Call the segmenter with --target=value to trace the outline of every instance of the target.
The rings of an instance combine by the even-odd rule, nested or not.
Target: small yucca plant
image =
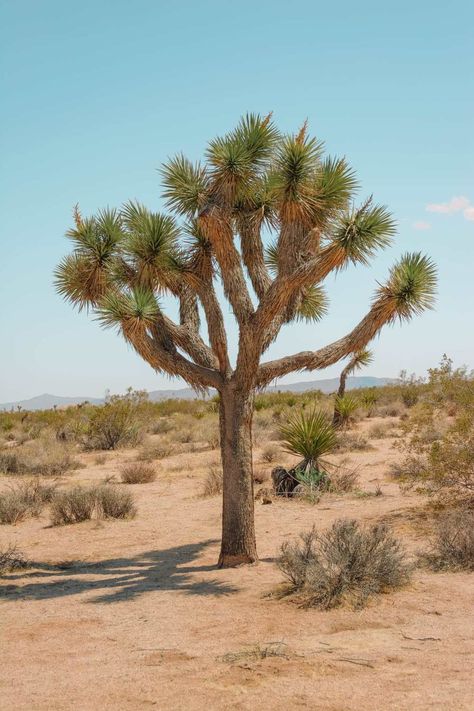
[[[352,396],[347,394],[345,395],[336,397],[335,404],[335,420],[333,423],[340,427],[346,426],[353,415],[359,406],[358,400]]]
[[[308,472],[312,470],[319,471],[319,461],[321,457],[333,450],[337,442],[337,435],[333,426],[324,412],[315,410],[309,413],[302,410],[290,417],[286,424],[280,426],[280,433],[285,451],[304,457],[299,469]]]

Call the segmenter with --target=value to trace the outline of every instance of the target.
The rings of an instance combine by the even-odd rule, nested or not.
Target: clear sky
[[[375,344],[376,361],[366,374],[395,377],[402,368],[422,373],[446,352],[458,363],[474,364],[473,308],[474,304],[474,136],[474,7],[472,2],[405,1],[389,2],[283,2],[279,0],[79,0],[0,0],[1,105],[0,186],[1,225],[0,294],[0,403],[48,392],[63,395],[101,396],[107,387],[117,393],[129,386],[152,389],[180,385],[154,373],[114,333],[101,330],[86,314],[77,314],[53,292],[52,269],[69,247],[63,233],[71,224],[71,208],[78,200],[84,214],[135,197],[154,209],[162,208],[158,167],[169,156],[181,150],[194,159],[200,156],[208,139],[231,128],[245,111],[272,112],[282,130],[295,131],[307,117],[312,132],[326,141],[329,153],[346,155],[359,174],[363,196],[373,193],[376,200],[390,206],[399,222],[399,235],[393,247],[378,257],[371,268],[349,269],[330,284],[331,315],[318,325],[286,328],[270,352],[271,356],[318,347],[344,334],[366,311],[376,280],[383,280],[392,261],[407,249],[428,251],[439,264],[440,287],[437,310],[402,328],[385,329]],[[323,374],[305,375],[306,379],[331,376],[339,372],[338,366]],[[304,379],[296,373],[289,380]]]

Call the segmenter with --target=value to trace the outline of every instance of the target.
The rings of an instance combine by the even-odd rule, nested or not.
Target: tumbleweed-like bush
[[[295,542],[284,541],[277,564],[289,583],[284,593],[293,595],[302,606],[328,609],[347,603],[355,607],[363,607],[371,596],[401,587],[409,581],[411,567],[400,544],[383,523],[364,528],[357,521],[340,519],[328,530],[320,534],[315,528],[300,535],[300,540]]]

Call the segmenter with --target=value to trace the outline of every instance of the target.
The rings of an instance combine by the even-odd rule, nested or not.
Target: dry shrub
[[[112,486],[101,486],[96,489],[96,497],[98,513],[98,518],[130,519],[136,516],[136,510],[132,496],[127,492]]]
[[[51,522],[53,526],[77,523],[91,519],[96,508],[96,488],[89,488],[77,486],[67,491],[62,491],[57,495],[52,503],[51,510]]]
[[[366,451],[374,448],[362,434],[352,434],[346,431],[339,434],[335,450],[339,452],[356,451]]]
[[[374,425],[370,428],[368,433],[370,438],[377,439],[383,439],[389,437],[393,437],[396,429],[396,426],[392,423],[380,423]]]
[[[150,425],[149,431],[153,434],[157,435],[161,435],[166,434],[172,430],[174,425],[170,419],[166,417],[161,417],[155,421]]]
[[[55,477],[63,475],[67,472],[78,469],[82,466],[72,455],[70,449],[65,445],[51,438],[46,437],[9,451],[0,452],[0,472],[7,474]]]
[[[113,486],[103,485],[96,487],[86,487],[78,486],[66,491],[60,492],[53,500],[51,508],[51,520],[53,526],[77,523],[92,519],[94,515],[98,518],[132,518],[136,512],[132,496],[128,493]]]
[[[37,480],[22,482],[12,487],[0,496],[0,524],[16,524],[31,516],[39,516],[45,504],[49,503],[53,500],[56,493],[56,487],[43,485]]]
[[[269,444],[262,450],[261,457],[263,461],[270,463],[276,461],[279,456],[281,452],[280,448],[274,444]]]
[[[221,467],[214,465],[213,464],[210,468],[202,489],[202,497],[210,497],[215,496],[222,493],[223,487],[223,472]]]
[[[0,550],[0,575],[19,569],[24,569],[29,567],[29,563],[23,554],[13,545],[10,545]]]
[[[121,479],[123,483],[130,484],[140,484],[152,482],[156,479],[156,472],[154,467],[148,464],[141,462],[134,462],[124,465],[121,469]]]
[[[150,462],[154,460],[166,458],[175,453],[175,449],[169,440],[163,439],[158,443],[145,443],[138,453],[137,458],[140,461]]]
[[[331,473],[329,482],[328,491],[331,493],[346,493],[354,491],[358,488],[360,483],[357,469],[340,466]]]
[[[400,544],[392,535],[384,523],[363,528],[354,520],[339,519],[326,532],[318,533],[314,527],[311,531],[301,534],[300,541],[283,543],[277,564],[289,583],[284,593],[294,595],[301,605],[328,609],[347,603],[355,607],[363,607],[371,596],[400,587],[409,581],[411,570]]]
[[[420,556],[421,562],[434,570],[463,570],[474,571],[474,511],[462,508],[445,514],[439,519],[435,536],[430,550]]]
[[[386,417],[400,417],[405,411],[403,405],[395,403],[393,404],[378,407],[373,411],[373,415],[379,417],[385,418]]]

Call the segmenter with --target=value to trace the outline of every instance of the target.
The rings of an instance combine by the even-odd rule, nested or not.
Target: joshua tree
[[[352,355],[352,356],[347,364],[341,372],[339,382],[339,387],[336,396],[333,419],[333,424],[337,426],[341,423],[341,419],[340,412],[338,408],[338,404],[341,398],[344,398],[347,378],[353,372],[369,365],[373,360],[373,353],[369,349],[363,348]]]
[[[116,328],[153,370],[180,377],[199,392],[213,387],[219,392],[220,441],[224,476],[222,538],[219,566],[231,566],[257,560],[254,524],[251,431],[254,393],[275,379],[296,371],[322,369],[364,348],[385,324],[406,320],[432,306],[437,273],[430,259],[418,253],[404,255],[391,270],[386,284],[377,288],[370,310],[349,334],[315,351],[306,351],[261,363],[261,357],[276,338],[283,325],[299,319],[318,322],[328,310],[323,285],[325,278],[351,265],[368,264],[377,251],[387,246],[395,232],[395,223],[389,212],[369,199],[358,208],[351,206],[357,179],[344,159],[324,157],[322,144],[307,134],[306,122],[296,135],[280,135],[270,116],[248,115],[229,133],[208,143],[205,164],[194,164],[180,154],[163,166],[164,197],[173,215],[152,212],[134,201],[117,210],[106,209],[87,219],[75,208],[75,226],[67,233],[75,248],[58,266],[55,280],[60,293],[79,307],[91,307],[102,326]],[[240,333],[236,362],[231,364],[222,309],[215,282],[220,281]],[[160,300],[163,294],[173,295],[180,302],[178,323],[166,314]],[[201,313],[207,321],[207,335],[201,331]],[[268,250],[264,246],[268,237],[272,243]]]

